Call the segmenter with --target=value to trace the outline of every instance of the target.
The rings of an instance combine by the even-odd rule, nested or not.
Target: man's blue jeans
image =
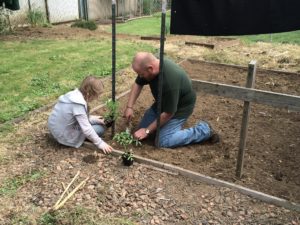
[[[193,143],[198,143],[206,140],[210,137],[211,133],[210,127],[207,122],[201,121],[193,127],[185,129],[182,129],[182,127],[188,118],[175,119],[170,120],[160,128],[160,139],[159,143],[160,147],[174,148],[175,147],[187,145]],[[139,128],[147,128],[157,117],[157,113],[150,107],[145,113],[139,125]]]

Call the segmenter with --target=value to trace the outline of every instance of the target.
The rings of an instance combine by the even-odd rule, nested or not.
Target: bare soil
[[[251,103],[251,110],[246,149],[244,171],[242,179],[236,179],[235,174],[243,109],[243,101],[228,99],[203,93],[198,93],[196,106],[186,125],[187,127],[192,126],[199,120],[207,120],[221,136],[222,142],[216,145],[198,144],[173,149],[156,149],[153,145],[153,141],[145,141],[142,147],[133,151],[138,155],[168,163],[217,178],[238,184],[285,199],[296,202],[300,202],[299,188],[300,182],[300,167],[299,163],[300,157],[300,113],[259,104]],[[191,78],[240,86],[244,86],[246,82],[247,69],[188,60],[180,64],[189,74]],[[258,70],[255,83],[256,88],[285,94],[300,95],[300,76],[296,74],[273,73],[272,71],[262,71]],[[145,89],[134,107],[136,115],[133,122],[134,127],[138,126],[139,120],[145,111],[151,104],[153,100],[150,90]],[[117,126],[118,131],[125,130],[126,124],[121,120]],[[126,104],[126,98],[121,100],[121,104]]]

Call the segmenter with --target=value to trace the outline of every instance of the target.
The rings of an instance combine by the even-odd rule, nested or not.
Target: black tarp
[[[300,30],[300,0],[172,0],[171,11],[171,25],[170,30],[171,34],[204,35],[209,35],[213,36],[222,35],[240,35],[253,34],[274,33],[291,31],[296,30]]]
[[[11,10],[19,10],[20,8],[19,4],[19,0],[0,0],[0,5],[2,8],[4,2],[5,4],[5,8],[7,8]]]

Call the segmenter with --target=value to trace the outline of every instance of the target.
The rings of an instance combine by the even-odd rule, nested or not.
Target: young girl
[[[69,92],[64,95],[60,96],[48,120],[48,126],[51,133],[58,142],[64,145],[77,148],[81,146],[86,138],[93,142],[95,145],[105,153],[110,153],[113,149],[99,137],[104,133],[104,124],[103,120],[96,116],[88,116],[88,103],[98,98],[102,92],[103,88],[103,85],[100,79],[93,76],[87,76],[82,82],[80,88]]]

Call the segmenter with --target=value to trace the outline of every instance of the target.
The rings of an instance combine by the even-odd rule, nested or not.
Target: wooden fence
[[[198,80],[192,80],[192,84],[194,89],[199,92],[201,91],[205,92],[209,94],[231,98],[245,101],[244,102],[244,107],[243,111],[242,124],[240,134],[240,139],[238,157],[237,162],[236,175],[240,178],[242,174],[244,159],[244,155],[246,143],[248,123],[250,114],[250,106],[252,102],[269,105],[274,107],[278,107],[285,108],[289,110],[300,111],[300,96],[291,95],[273,92],[260,90],[254,88],[256,71],[256,61],[250,61],[248,68],[248,73],[246,87],[242,87]]]

